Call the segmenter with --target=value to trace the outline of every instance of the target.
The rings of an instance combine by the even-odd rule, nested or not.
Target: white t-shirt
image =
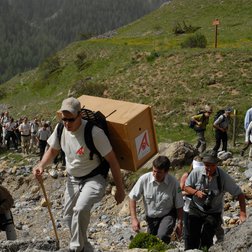
[[[58,150],[61,148],[65,152],[66,160],[66,171],[71,175],[75,177],[80,177],[84,176],[88,174],[97,167],[100,163],[99,157],[95,154],[92,161],[89,156],[90,152],[85,143],[84,135],[84,131],[87,121],[83,120],[81,126],[74,132],[67,131],[65,127],[62,132],[61,140],[61,144],[59,143],[57,135],[57,125],[52,134],[48,140],[48,144],[53,148]],[[95,146],[99,152],[103,157],[110,153],[112,151],[112,147],[108,139],[103,130],[95,126],[94,126],[92,130],[92,134],[93,140]]]
[[[187,196],[182,197],[184,198],[184,206],[183,208],[184,212],[189,212],[189,208],[191,200],[191,198]],[[205,166],[203,162],[195,160],[193,160],[192,165],[193,169],[194,169],[198,167],[200,168],[204,168]]]
[[[24,124],[26,123],[22,123],[19,127],[19,129],[21,133],[21,135],[28,136],[30,135],[30,129],[31,129],[29,124],[28,123]]]

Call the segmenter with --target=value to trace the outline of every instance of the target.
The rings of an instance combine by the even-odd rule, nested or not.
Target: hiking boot
[[[240,154],[243,158],[244,154],[244,150],[241,150]]]

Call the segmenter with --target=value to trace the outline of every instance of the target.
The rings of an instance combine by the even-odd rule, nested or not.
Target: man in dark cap
[[[186,181],[184,190],[189,194],[192,195],[192,200],[190,204],[189,215],[189,228],[188,247],[185,249],[198,249],[209,248],[213,243],[213,237],[216,231],[222,221],[223,199],[225,192],[229,192],[233,196],[237,197],[240,207],[240,222],[244,222],[246,219],[246,208],[244,195],[240,187],[235,182],[232,177],[223,170],[217,166],[219,160],[213,153],[204,153],[202,161],[206,167],[200,167],[192,170]]]

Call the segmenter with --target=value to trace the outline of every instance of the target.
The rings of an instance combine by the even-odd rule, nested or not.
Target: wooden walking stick
[[[52,222],[54,231],[56,239],[56,244],[58,250],[59,247],[59,240],[57,232],[55,223],[50,207],[50,203],[47,196],[46,191],[44,186],[42,177],[40,176],[38,177],[37,178],[39,183],[40,183],[44,196],[48,210],[50,217],[50,218]]]

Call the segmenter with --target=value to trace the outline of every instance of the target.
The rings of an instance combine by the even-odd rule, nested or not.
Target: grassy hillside
[[[119,29],[114,37],[101,39],[96,38],[71,44],[66,48],[49,58],[41,65],[32,71],[21,74],[0,87],[0,102],[12,106],[10,113],[17,117],[26,114],[31,117],[38,115],[52,120],[63,98],[70,94],[77,96],[84,94],[107,97],[153,105],[155,120],[159,141],[172,141],[182,139],[194,142],[196,136],[187,125],[190,116],[206,103],[212,104],[215,111],[228,105],[238,110],[239,133],[243,132],[242,123],[245,110],[251,106],[252,62],[252,21],[251,17],[252,9],[252,1],[210,0],[175,0],[156,11],[129,25]],[[180,45],[190,34],[174,35],[173,30],[174,26],[179,23],[183,26],[183,22],[194,27],[201,27],[197,32],[206,36],[208,42],[207,49],[181,49]],[[215,27],[211,24],[214,18],[219,18],[220,22],[218,38],[218,49],[214,48],[214,37]],[[209,140],[213,140],[213,132],[211,128],[207,136]]]

